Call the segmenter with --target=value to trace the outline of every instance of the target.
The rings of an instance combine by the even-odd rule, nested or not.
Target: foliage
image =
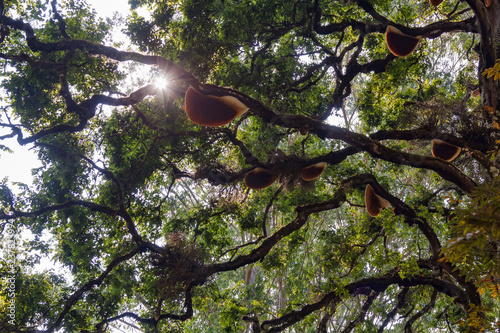
[[[487,8],[481,1],[443,2],[437,8],[426,2],[390,0],[323,1],[257,0],[132,0],[124,31],[131,44],[115,41],[111,32],[118,19],[101,20],[84,0],[0,1],[1,86],[0,149],[7,155],[13,139],[35,150],[42,166],[33,171],[33,185],[15,184],[4,178],[0,183],[1,266],[0,330],[8,332],[334,332],[495,331],[500,327],[500,223],[500,197],[498,44],[500,12],[499,1]],[[223,127],[204,127],[189,121],[185,94],[190,87],[207,96],[202,99],[229,111],[237,101],[249,109]],[[405,58],[389,52],[384,35],[389,24],[409,36],[422,36],[417,49]],[[256,168],[266,169],[277,181],[259,191],[246,187],[245,176]],[[376,216],[365,209],[365,189],[368,184],[391,206]],[[460,149],[460,155],[450,162],[435,156],[432,139],[442,140]],[[303,169],[321,162],[328,164],[321,176],[310,182],[301,175]],[[15,318],[8,315],[15,302]]]
[[[464,207],[457,210],[456,215],[452,220],[456,225],[453,230],[460,236],[452,238],[444,248],[445,258],[460,267],[465,272],[467,278],[477,282],[478,290],[481,294],[489,293],[492,298],[499,298],[500,277],[497,270],[500,265],[500,256],[498,252],[498,243],[500,239],[500,225],[499,221],[500,203],[500,178],[496,177],[492,181],[479,186],[473,193],[470,202]]]
[[[486,76],[489,80],[489,78],[493,78],[495,80],[500,80],[500,61],[497,60],[497,61],[493,67],[489,68],[488,68],[480,75]]]

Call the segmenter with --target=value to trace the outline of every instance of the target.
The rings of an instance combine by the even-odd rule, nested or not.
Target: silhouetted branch
[[[450,282],[438,279],[433,277],[419,276],[418,275],[403,279],[399,275],[397,270],[392,270],[383,276],[375,278],[368,278],[353,282],[345,286],[345,290],[351,295],[360,289],[369,288],[377,294],[385,291],[389,286],[396,285],[407,288],[414,286],[427,285],[431,286],[438,291],[456,299],[460,303],[465,305],[469,304],[463,291]],[[292,325],[300,321],[310,314],[340,299],[338,291],[334,291],[324,295],[319,301],[304,306],[299,310],[292,311],[282,316],[275,319],[264,321],[261,325],[261,329],[269,333],[279,332]]]
[[[340,299],[335,299],[334,301],[327,306],[325,312],[326,312],[322,318],[321,319],[318,325],[318,333],[328,333],[328,323],[333,315],[334,315],[338,305],[340,301]]]
[[[444,133],[439,131],[435,128],[430,126],[424,126],[415,129],[407,130],[380,130],[369,135],[370,138],[376,140],[403,140],[407,141],[412,140],[423,140],[429,141],[433,139],[440,139],[456,146],[465,148],[466,147],[483,151],[488,149],[487,143],[483,141],[479,141],[467,138],[467,139],[457,137],[451,134]]]
[[[265,209],[261,224],[262,228],[263,236],[266,237],[267,237],[267,232],[266,227],[267,219],[270,209],[271,208],[273,203],[282,191],[284,187],[282,184],[275,192],[273,196],[270,200]]]
[[[358,6],[380,23],[364,22],[353,20],[345,21],[338,23],[334,23],[326,25],[321,25],[321,10],[319,7],[319,1],[315,1],[316,14],[315,14],[313,26],[315,32],[325,35],[343,31],[350,27],[355,30],[365,33],[384,33],[388,24],[398,28],[405,33],[413,36],[422,35],[431,38],[435,38],[445,33],[450,32],[459,31],[477,33],[479,32],[475,25],[476,19],[474,16],[458,22],[445,21],[435,22],[423,27],[417,28],[410,28],[396,23],[379,14],[371,3],[365,0],[355,0]]]
[[[412,327],[413,323],[425,314],[432,310],[435,304],[438,294],[438,290],[434,289],[433,293],[431,296],[430,302],[423,308],[410,318],[405,325],[405,333],[409,333],[413,332],[413,331]]]
[[[33,68],[39,69],[54,70],[60,71],[62,69],[67,65],[63,63],[53,63],[49,62],[37,61],[28,55],[24,53],[18,54],[10,54],[0,53],[0,58],[20,63],[27,63]]]
[[[347,192],[352,186],[363,184],[372,176],[364,174],[351,177],[346,180],[342,181],[337,190],[334,194],[332,199],[319,203],[300,206],[296,208],[297,217],[291,222],[284,226],[268,237],[264,239],[260,245],[245,255],[241,255],[230,261],[222,263],[217,263],[207,266],[207,276],[217,273],[236,269],[263,259],[276,244],[282,239],[295,231],[300,229],[307,221],[311,214],[340,207],[345,201]],[[204,283],[206,276],[196,282],[200,284]]]
[[[66,31],[66,23],[62,17],[57,10],[57,2],[56,0],[52,0],[51,3],[51,5],[54,17],[56,18],[58,25],[60,31],[62,36],[66,39],[70,39],[70,38]]]
[[[405,298],[409,290],[409,288],[403,288],[400,292],[397,297],[397,302],[393,309],[388,313],[383,322],[379,328],[377,332],[382,333],[387,325],[394,317],[398,312],[406,303]]]
[[[11,206],[12,214],[8,214],[4,213],[0,215],[0,220],[4,220],[15,219],[21,217],[36,217],[48,213],[53,212],[67,208],[77,206],[85,207],[93,211],[97,211],[112,216],[116,216],[118,213],[118,211],[109,207],[82,200],[71,200],[61,204],[48,206],[34,211],[29,212],[25,212],[17,210],[12,207]]]
[[[363,321],[365,317],[367,312],[373,303],[375,299],[379,296],[380,292],[373,291],[367,298],[364,303],[359,314],[358,315],[355,320],[351,321],[342,331],[342,333],[348,333],[350,332]]]
[[[156,65],[166,72],[171,73],[173,77],[182,78],[187,81],[197,82],[197,80],[189,73],[181,69],[170,61],[160,56],[144,55],[136,52],[120,51],[112,47],[97,44],[85,40],[67,39],[57,42],[42,42],[37,39],[33,28],[28,24],[19,19],[13,19],[4,15],[0,15],[0,23],[25,32],[27,44],[33,52],[41,51],[46,52],[66,51],[80,49],[95,55],[103,55],[107,57],[121,62],[126,61],[133,61],[148,65]]]
[[[232,143],[239,147],[240,150],[242,154],[245,158],[245,162],[248,164],[253,165],[264,166],[252,153],[246,146],[245,143],[237,138],[235,133],[234,133],[230,130],[226,128],[222,129],[222,130],[228,137]]]

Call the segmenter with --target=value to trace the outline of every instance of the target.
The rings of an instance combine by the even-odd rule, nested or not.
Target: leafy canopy
[[[500,1],[445,1],[437,6],[423,1],[375,0],[334,1],[202,0],[130,0],[130,15],[103,21],[84,0],[0,1],[0,61],[2,65],[0,135],[2,155],[9,152],[12,140],[35,149],[42,166],[34,170],[32,187],[0,180],[1,267],[0,329],[9,332],[333,332],[495,331],[500,326],[500,249],[499,65]],[[200,112],[200,120],[222,110],[231,113],[236,104],[249,110],[221,126],[194,125],[186,114]],[[388,49],[387,26],[397,40],[419,40],[416,50],[400,58]],[[111,27],[122,23],[130,45],[114,40]],[[459,151],[452,161],[440,157],[439,149]],[[303,174],[314,170],[322,175],[312,181]],[[185,96],[189,88],[197,91],[195,102]],[[41,260],[52,260],[54,267],[39,267]],[[369,184],[376,195],[364,197]],[[391,206],[377,211],[385,201]]]

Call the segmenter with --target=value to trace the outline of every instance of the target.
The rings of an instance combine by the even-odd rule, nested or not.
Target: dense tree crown
[[[190,0],[131,0],[128,17],[103,20],[82,0],[4,0],[0,2],[0,44],[1,79],[0,150],[4,157],[13,139],[35,150],[43,166],[34,170],[32,187],[0,180],[0,229],[2,236],[0,332],[500,332],[500,131],[500,0],[492,0]],[[129,44],[113,38],[112,27],[122,23]],[[51,258],[55,267],[35,268],[41,258]]]

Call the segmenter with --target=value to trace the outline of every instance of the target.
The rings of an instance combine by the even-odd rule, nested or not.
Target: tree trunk
[[[480,35],[479,54],[480,54],[479,73],[478,72],[482,98],[482,103],[485,108],[485,114],[490,123],[493,125],[493,121],[498,121],[500,110],[499,112],[500,98],[499,94],[500,88],[500,80],[489,79],[485,76],[481,75],[486,69],[493,67],[499,58],[500,50],[500,0],[492,0],[491,4],[488,8],[482,0],[469,0],[468,3],[474,11],[477,17]],[[495,139],[498,139],[498,131],[495,135]]]

